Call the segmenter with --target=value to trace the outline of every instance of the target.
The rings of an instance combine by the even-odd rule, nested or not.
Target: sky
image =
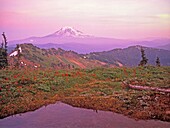
[[[5,32],[8,40],[12,40],[25,38],[33,36],[44,36],[52,33],[58,30],[62,27],[66,26],[70,26],[83,32],[86,34],[103,37],[108,37],[124,39],[139,39],[151,37],[161,38],[162,37],[166,38],[170,37],[170,0],[0,0],[0,33]]]

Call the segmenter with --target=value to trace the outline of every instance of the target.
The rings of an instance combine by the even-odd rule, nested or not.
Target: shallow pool
[[[0,119],[0,128],[170,128],[170,123],[166,122],[150,120],[149,121],[145,121],[141,120],[137,121],[135,120],[122,115],[110,112],[100,111],[96,111],[89,109],[85,109],[74,107],[71,106],[60,102],[55,103],[57,104],[48,105],[47,107],[43,107],[35,111],[31,112],[24,113],[19,115],[19,114],[2,119]]]

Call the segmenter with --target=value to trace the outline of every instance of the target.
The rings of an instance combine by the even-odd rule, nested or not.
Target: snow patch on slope
[[[12,57],[10,56],[14,56],[18,55],[18,51],[17,50],[13,52],[8,56]],[[21,47],[20,46],[19,48],[20,54],[22,51]]]

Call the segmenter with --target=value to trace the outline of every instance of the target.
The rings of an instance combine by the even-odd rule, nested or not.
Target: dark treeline
[[[7,57],[8,59],[7,46],[7,39],[4,32],[3,31],[2,38],[3,38],[2,41],[0,49],[0,69],[6,68],[8,65],[8,61]]]

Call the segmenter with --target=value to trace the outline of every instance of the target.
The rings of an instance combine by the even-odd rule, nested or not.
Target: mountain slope
[[[107,64],[99,61],[97,60],[85,59],[75,52],[71,51],[66,51],[62,49],[59,48],[59,49],[52,48],[48,49],[41,49],[37,47],[32,44],[20,44],[21,54],[22,54],[21,61],[21,66],[30,67],[36,67],[34,68],[40,67],[42,68],[49,67],[62,69],[62,68],[66,69],[67,67],[68,69],[75,68],[89,68],[98,67],[107,66]],[[14,65],[17,57],[16,50],[15,50],[9,55],[10,57],[10,61],[12,65]]]
[[[163,45],[156,47],[158,48],[166,50],[170,50],[170,42],[169,44]]]
[[[90,59],[98,60],[109,64],[117,64],[115,63],[119,62],[126,66],[137,66],[139,63],[141,59],[141,53],[140,51],[142,46],[132,46],[127,48],[121,49],[115,49],[110,51],[100,52],[94,52],[89,54],[83,55]],[[161,62],[161,65],[170,65],[170,51],[166,50],[151,48],[147,47],[143,47],[143,48],[145,51],[146,57],[149,59],[148,64],[155,65],[156,57],[159,57]]]

